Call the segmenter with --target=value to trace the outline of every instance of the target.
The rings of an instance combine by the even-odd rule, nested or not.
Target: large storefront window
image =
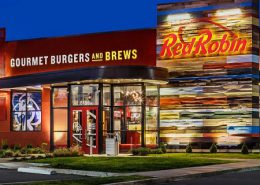
[[[15,131],[40,131],[41,129],[41,105],[42,101],[41,96],[41,92],[13,92],[12,95],[12,130]]]
[[[53,88],[52,100],[53,108],[52,106],[53,116],[53,136],[54,146],[67,146],[68,128],[68,92],[67,87],[57,87]]]
[[[119,140],[121,145],[121,149],[132,147],[137,147],[141,145],[141,129],[143,124],[142,119],[143,112],[142,111],[142,104],[143,100],[142,85],[126,85],[124,86],[114,86],[114,111],[113,115],[114,125],[114,132],[119,134]]]

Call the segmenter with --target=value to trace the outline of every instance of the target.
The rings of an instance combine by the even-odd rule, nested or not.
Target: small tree
[[[161,142],[159,146],[159,147],[162,151],[164,153],[168,152],[167,151],[166,147],[166,143]]]
[[[192,147],[190,143],[189,143],[186,148],[186,153],[192,153]]]
[[[210,148],[210,153],[217,153],[217,145],[214,143],[213,142]]]
[[[249,154],[248,148],[245,142],[244,142],[241,149],[241,153],[244,154]]]

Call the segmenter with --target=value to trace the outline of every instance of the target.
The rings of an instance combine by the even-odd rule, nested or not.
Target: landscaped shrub
[[[14,156],[14,152],[10,149],[6,149],[8,150],[3,151],[3,157],[13,157]]]
[[[74,146],[69,149],[69,150],[71,154],[69,155],[74,156],[79,156],[83,155],[83,153],[80,147],[78,146]]]
[[[147,155],[151,153],[151,150],[149,148],[145,148],[141,147],[142,148],[132,149],[132,151],[131,151],[133,155],[138,155],[143,156]]]
[[[0,150],[0,158],[4,157],[4,150]]]
[[[29,148],[33,148],[32,144],[27,144],[26,148],[31,149]]]
[[[53,155],[55,157],[70,157],[68,156],[72,157],[79,156],[83,154],[80,149],[79,147],[74,147],[70,148],[59,148],[54,150]]]
[[[65,157],[70,156],[70,152],[68,148],[57,148],[59,149],[55,149],[53,153],[53,156],[56,157]]]
[[[1,145],[3,150],[4,150],[8,149],[8,145],[7,140],[1,140]]]
[[[244,154],[249,154],[248,148],[246,144],[247,143],[243,143],[241,150],[241,153]]]
[[[19,151],[13,151],[13,156],[11,157],[19,157],[23,156],[21,152]]]
[[[192,147],[190,143],[189,143],[186,148],[186,153],[192,153]]]
[[[161,142],[159,147],[163,153],[166,153],[167,152],[166,148],[166,144],[162,142]]]
[[[45,152],[39,147],[35,147],[37,148],[30,148],[26,149],[28,150],[28,154],[44,154]]]
[[[17,144],[16,143],[13,147],[14,150],[20,150],[21,149],[21,145]]]
[[[28,153],[28,149],[25,147],[24,147],[20,149],[21,154],[27,154]]]
[[[41,149],[45,152],[49,151],[48,150],[48,143],[42,143],[41,145]]]
[[[150,150],[150,154],[163,154],[164,153],[161,148],[156,148],[158,149],[152,149]]]
[[[213,142],[210,148],[210,153],[217,153],[217,145],[214,143]]]

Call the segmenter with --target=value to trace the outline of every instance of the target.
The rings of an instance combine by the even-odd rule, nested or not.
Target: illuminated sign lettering
[[[220,40],[214,40],[214,33],[209,29],[205,29],[200,31],[197,37],[191,38],[190,42],[185,42],[182,37],[182,31],[183,27],[180,27],[177,35],[173,33],[166,36],[163,43],[160,53],[160,58],[178,58],[190,56],[198,56],[205,55],[203,56],[218,55],[232,54],[241,53],[246,51],[248,42],[246,39],[241,39],[238,35],[231,32],[224,34]]]

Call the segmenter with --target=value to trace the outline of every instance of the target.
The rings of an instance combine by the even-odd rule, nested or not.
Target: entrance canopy
[[[162,68],[158,67],[142,66],[101,66],[99,67],[88,67],[76,69],[56,71],[54,72],[49,72],[37,73],[26,75],[21,75],[13,77],[6,77],[0,79],[0,88],[11,88],[25,86],[31,86],[47,84],[64,83],[87,81],[118,83],[121,81],[127,80],[131,82],[143,82],[159,84],[167,83],[168,73],[167,69]]]

